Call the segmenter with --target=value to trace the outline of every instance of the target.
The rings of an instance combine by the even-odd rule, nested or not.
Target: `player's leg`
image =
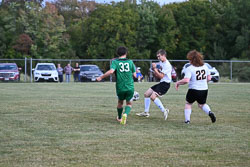
[[[151,99],[157,106],[161,111],[163,113],[165,121],[167,119],[169,111],[169,109],[165,108],[162,103],[160,99],[158,98],[161,96],[165,94],[166,94],[170,87],[170,83],[162,82],[158,84],[152,87],[151,87],[153,91],[153,92],[150,97]]]
[[[166,120],[168,116],[169,110],[170,109],[165,108],[162,103],[160,99],[159,100],[159,96],[158,93],[155,92],[154,91],[150,97],[151,99],[161,111],[162,112],[164,116],[164,120]]]
[[[192,104],[188,102],[186,102],[184,112],[185,119],[185,123],[188,124],[190,123],[190,119],[192,110]]]
[[[191,119],[190,119],[192,111],[192,105],[196,100],[196,94],[195,90],[191,89],[189,89],[186,95],[186,102],[184,111],[185,121],[186,124],[189,124]]]
[[[139,116],[149,117],[150,116],[149,112],[151,101],[150,96],[152,95],[153,91],[150,87],[144,94],[144,105],[145,109],[144,107],[144,112],[135,114]]]
[[[125,110],[122,116],[121,124],[126,124],[127,118],[128,114],[129,115],[132,108],[132,99],[134,94],[134,90],[130,90],[125,93],[126,105]]]
[[[146,114],[147,112],[149,117],[149,112],[151,101],[150,96],[152,95],[153,91],[150,87],[144,94],[144,108],[145,106],[144,111]]]
[[[126,102],[125,110],[124,114],[125,114],[129,115],[132,108],[132,101],[128,101],[130,102]]]
[[[197,94],[198,98],[197,96],[198,107],[202,109],[210,118],[212,122],[212,123],[216,122],[216,117],[214,113],[212,112],[211,111],[211,110],[208,104],[206,104],[207,94],[208,94],[208,90],[203,90],[199,91],[196,92],[198,92]]]
[[[212,122],[212,123],[216,122],[216,116],[215,115],[211,110],[209,106],[210,105],[204,104],[198,104],[199,108],[201,108],[210,118]]]
[[[127,118],[132,108],[132,102],[127,102],[126,104],[125,111],[122,116],[121,123],[121,124],[125,125],[127,121]]]
[[[122,118],[123,108],[123,101],[125,100],[125,96],[124,92],[121,92],[117,91],[118,102],[117,105],[117,114],[118,112],[117,120],[120,122]]]
[[[120,122],[122,118],[123,106],[123,100],[119,100],[118,98],[117,110],[118,116],[117,117],[117,121],[119,121]]]

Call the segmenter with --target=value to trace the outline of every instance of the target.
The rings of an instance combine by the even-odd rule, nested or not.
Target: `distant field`
[[[90,166],[102,166],[106,167],[117,166],[167,166],[171,167],[192,166],[230,167],[240,166],[245,167],[250,165],[250,84],[209,84],[209,90],[208,103],[217,117],[217,122],[212,124],[208,116],[194,104],[190,125],[184,124],[184,116],[183,111],[187,86],[182,86],[178,92],[174,89],[173,83],[167,95],[162,98],[162,103],[170,109],[168,120],[164,122],[163,115],[155,105],[151,102],[151,116],[147,118],[140,118],[135,115],[136,112],[142,112],[144,108],[143,94],[153,83],[136,83],[135,86],[140,95],[140,100],[135,102],[132,111],[128,118],[127,125],[123,126],[116,122],[116,106],[115,83],[72,83],[68,84],[50,83],[0,83],[0,167],[6,167],[69,166],[77,167]]]

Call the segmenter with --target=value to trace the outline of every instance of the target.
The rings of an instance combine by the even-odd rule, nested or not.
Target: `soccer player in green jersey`
[[[126,124],[127,118],[131,110],[132,106],[132,100],[134,92],[134,83],[133,76],[136,77],[136,71],[135,66],[132,60],[127,59],[127,55],[128,51],[126,47],[120,46],[122,47],[118,47],[117,52],[117,56],[118,54],[119,58],[112,61],[111,68],[111,69],[101,76],[95,80],[100,81],[105,78],[109,76],[115,72],[116,78],[116,93],[118,97],[118,101],[117,110],[118,114],[117,119],[121,124]],[[125,99],[126,100],[126,104],[125,111],[123,114],[123,103]]]

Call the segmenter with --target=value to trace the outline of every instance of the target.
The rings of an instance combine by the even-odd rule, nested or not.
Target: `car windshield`
[[[212,66],[207,63],[205,63],[208,68],[211,69],[212,69]]]
[[[95,66],[82,66],[80,69],[80,71],[99,71],[99,68]]]
[[[55,70],[55,67],[52,65],[38,65],[37,70],[47,70],[52,71],[50,70]]]
[[[0,70],[17,70],[17,66],[15,65],[0,65]]]

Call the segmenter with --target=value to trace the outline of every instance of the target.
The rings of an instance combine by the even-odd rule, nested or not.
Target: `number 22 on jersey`
[[[206,74],[205,70],[197,70],[196,73],[196,80],[202,80],[206,79]]]
[[[123,71],[128,72],[130,71],[129,64],[130,63],[123,63],[121,62],[119,63],[120,69],[119,68],[120,72],[125,72]]]

